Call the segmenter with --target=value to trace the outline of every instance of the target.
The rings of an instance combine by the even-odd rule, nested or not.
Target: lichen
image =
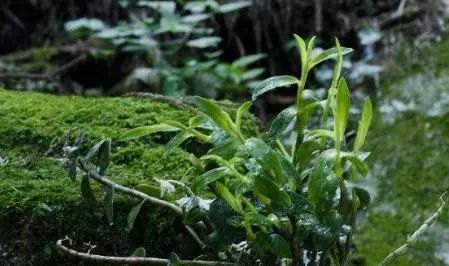
[[[86,98],[75,96],[54,96],[43,94],[26,92],[13,92],[0,89],[0,156],[10,161],[0,169],[0,250],[3,255],[0,259],[0,264],[21,263],[29,262],[35,264],[70,264],[69,260],[58,255],[53,248],[56,239],[69,234],[80,248],[83,242],[91,241],[99,246],[95,252],[112,255],[116,251],[123,255],[130,255],[133,249],[139,246],[143,246],[152,251],[152,256],[167,256],[171,249],[186,242],[176,225],[176,218],[167,211],[151,206],[146,206],[148,210],[135,225],[139,229],[129,233],[125,233],[126,217],[131,207],[138,202],[134,199],[119,195],[115,197],[115,226],[109,226],[103,214],[101,201],[104,193],[98,185],[94,185],[99,205],[93,209],[81,200],[79,183],[70,181],[65,170],[60,165],[59,158],[62,145],[57,145],[49,155],[45,156],[51,144],[58,143],[65,132],[69,132],[66,141],[72,141],[83,131],[86,137],[82,152],[86,152],[90,146],[103,138],[112,138],[112,163],[107,174],[118,183],[128,186],[132,186],[145,182],[152,182],[152,177],[189,180],[198,174],[197,159],[187,151],[180,149],[163,158],[164,145],[171,135],[158,134],[131,141],[123,141],[119,138],[124,132],[138,126],[155,124],[168,119],[185,123],[194,115],[193,111],[173,107],[168,104],[149,99],[127,98]],[[246,118],[246,135],[258,135],[258,127],[251,116]],[[183,248],[192,249],[191,245]]]

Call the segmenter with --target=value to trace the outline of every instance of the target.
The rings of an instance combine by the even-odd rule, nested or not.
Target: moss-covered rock
[[[134,141],[121,141],[120,137],[125,131],[138,126],[155,124],[168,119],[184,123],[195,114],[192,109],[179,108],[157,100],[132,98],[91,98],[56,96],[34,93],[15,92],[0,90],[0,156],[10,162],[0,167],[0,264],[21,264],[27,262],[34,264],[70,263],[56,253],[53,247],[56,240],[67,235],[74,239],[77,246],[82,248],[82,243],[91,241],[99,247],[94,252],[105,254],[128,255],[138,246],[145,246],[152,256],[166,256],[173,249],[186,255],[194,253],[195,245],[186,245],[190,240],[185,241],[183,230],[176,218],[164,210],[159,210],[153,206],[146,206],[147,211],[139,219],[134,230],[128,234],[124,230],[129,209],[132,205],[138,203],[134,199],[117,195],[114,202],[115,208],[115,226],[109,226],[103,214],[101,204],[96,208],[92,208],[81,200],[79,182],[70,182],[65,169],[60,166],[61,149],[65,142],[71,143],[79,133],[84,132],[86,136],[82,151],[87,151],[91,145],[103,138],[112,138],[112,163],[107,175],[120,184],[131,186],[144,182],[151,182],[151,177],[189,180],[201,170],[195,167],[197,159],[188,152],[178,149],[168,156],[162,157],[163,147],[171,135],[157,134]],[[248,136],[257,134],[258,127],[254,119],[247,116],[244,130]],[[187,146],[196,147],[188,151],[194,152],[206,148],[187,142]],[[101,202],[101,198],[104,194],[99,187],[95,185],[97,199]],[[186,174],[187,169],[194,168]]]

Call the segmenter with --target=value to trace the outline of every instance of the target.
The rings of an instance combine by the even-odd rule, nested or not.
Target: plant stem
[[[135,264],[158,265],[167,265],[171,262],[169,259],[165,259],[152,257],[128,257],[106,256],[98,255],[76,251],[76,250],[64,246],[62,242],[65,240],[72,241],[66,237],[65,239],[61,239],[56,242],[56,248],[61,251],[72,256],[82,259],[97,263],[128,264]],[[237,266],[238,264],[226,262],[213,261],[191,260],[180,260],[182,265],[215,266]]]

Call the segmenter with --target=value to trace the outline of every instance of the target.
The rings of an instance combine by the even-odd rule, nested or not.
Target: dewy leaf
[[[359,151],[362,147],[365,141],[368,130],[371,123],[372,117],[372,105],[369,97],[366,97],[362,113],[361,119],[360,119],[357,133],[356,138],[354,145],[354,151]]]
[[[144,126],[135,128],[124,133],[121,137],[122,139],[127,140],[138,138],[154,133],[159,132],[168,132],[179,131],[180,129],[176,127],[170,125],[164,124],[157,124],[159,125]]]
[[[131,256],[132,257],[146,257],[146,252],[145,248],[141,247],[140,247],[136,249],[135,249]]]
[[[245,146],[247,151],[261,166],[268,174],[270,174],[276,184],[281,184],[284,180],[282,166],[277,154],[271,147],[261,140],[257,138],[251,138],[246,140]]]
[[[281,235],[277,234],[272,234],[270,235],[271,241],[271,247],[276,255],[281,258],[291,258],[292,256],[290,246],[288,243]]]
[[[219,9],[217,10],[221,13],[226,13],[233,12],[252,5],[252,1],[235,1],[237,2],[233,2],[220,5]]]
[[[357,169],[362,176],[366,176],[369,170],[369,168],[367,164],[360,158],[356,155],[357,154],[344,152],[345,153],[341,153],[342,160],[343,159],[345,159],[350,161]]]
[[[222,178],[228,174],[229,174],[229,171],[227,167],[218,167],[220,168],[215,168],[195,178],[194,182],[192,187],[193,191],[196,191],[204,189],[207,185],[221,179]]]
[[[275,89],[281,87],[289,87],[292,85],[296,84],[298,85],[300,81],[295,77],[293,76],[286,75],[282,76],[277,76],[269,78],[261,82],[253,89],[252,94],[252,98],[253,100],[257,99],[257,97],[267,92]]]
[[[330,164],[324,157],[318,158],[313,167],[309,178],[308,189],[308,197],[310,202],[318,213],[325,213],[330,210],[336,205],[338,197],[337,193],[338,191],[338,180],[331,168]]]
[[[270,179],[262,175],[263,176],[256,176],[254,180],[254,189],[261,194],[266,197],[270,199],[271,205],[277,207],[287,208],[291,206],[291,200],[288,194],[284,191],[282,191],[278,185]]]
[[[145,199],[138,204],[133,207],[130,211],[128,215],[127,224],[127,229],[126,227],[127,232],[130,232],[134,226],[135,220],[140,211],[142,206],[145,202]]]
[[[108,189],[105,196],[104,203],[104,207],[105,215],[110,225],[114,224],[113,223],[113,205],[114,191],[114,187],[110,187],[112,188],[108,188]]]
[[[171,153],[174,149],[178,147],[185,141],[190,138],[194,136],[193,134],[189,132],[183,131],[174,136],[165,146],[165,150],[163,154],[163,156],[164,156]]]
[[[345,79],[341,77],[338,87],[336,103],[335,124],[335,128],[336,140],[339,144],[343,139],[347,124],[349,112],[350,102],[350,96],[348,87]]]
[[[217,194],[226,202],[228,203],[230,207],[240,214],[243,213],[242,207],[240,201],[229,191],[227,187],[219,182],[215,183],[215,186]]]
[[[277,140],[280,136],[286,129],[291,122],[293,121],[296,116],[296,110],[295,106],[294,106],[286,108],[282,111],[276,116],[272,122],[270,127],[267,133],[267,139],[269,142],[273,142]]]
[[[97,202],[93,192],[90,185],[90,178],[88,174],[87,174],[83,176],[81,183],[81,191],[83,199],[89,204],[93,206],[97,206]]]
[[[331,59],[337,58],[338,56],[337,48],[332,48],[325,50],[320,53],[313,58],[309,66],[309,69],[311,69],[315,66],[319,64],[324,61]],[[350,53],[354,50],[351,48],[341,47],[341,51],[342,55],[345,55]]]
[[[239,107],[236,113],[236,116],[235,123],[238,129],[239,127],[240,129],[242,118],[244,113],[248,111],[252,104],[252,102],[248,101],[246,101]]]
[[[204,98],[198,97],[196,97],[200,111],[202,112],[211,118],[215,123],[229,134],[232,136],[237,137],[237,134],[235,130],[234,124],[232,120],[229,115],[216,104],[212,101]]]
[[[252,54],[254,55],[250,55],[241,57],[233,62],[232,65],[234,67],[245,67],[262,59],[266,57],[266,55],[264,54]]]
[[[187,46],[195,48],[201,48],[216,47],[221,40],[221,38],[217,37],[204,37],[192,40],[191,40],[187,42]]]

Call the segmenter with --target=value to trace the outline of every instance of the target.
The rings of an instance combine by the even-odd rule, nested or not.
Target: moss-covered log
[[[144,182],[151,182],[151,177],[189,180],[201,171],[196,165],[197,159],[192,155],[206,148],[196,143],[185,143],[187,152],[179,149],[168,156],[162,157],[164,145],[171,135],[157,134],[134,141],[120,141],[120,135],[125,131],[138,126],[155,124],[168,119],[185,123],[195,112],[190,108],[180,108],[161,101],[144,98],[100,98],[60,97],[43,94],[5,91],[0,89],[0,157],[8,162],[0,167],[0,265],[28,263],[36,264],[71,263],[54,251],[54,244],[57,239],[68,235],[75,240],[75,244],[82,248],[84,242],[90,241],[98,246],[94,252],[109,255],[130,255],[135,247],[144,246],[151,256],[166,256],[173,250],[188,257],[195,254],[195,248],[177,219],[167,211],[159,210],[153,206],[146,206],[147,211],[140,215],[134,230],[129,233],[124,230],[129,209],[138,202],[133,199],[123,196],[116,196],[114,203],[115,209],[115,226],[109,226],[103,214],[101,203],[103,194],[100,187],[95,187],[99,204],[95,209],[82,201],[80,193],[80,182],[70,182],[65,169],[60,166],[61,150],[65,143],[72,143],[78,134],[84,132],[86,137],[83,146],[83,152],[87,151],[91,145],[103,138],[112,138],[112,164],[107,174],[115,181],[123,185],[131,186]],[[258,126],[249,115],[244,126],[247,135],[257,134]],[[186,174],[188,168],[193,168]]]

